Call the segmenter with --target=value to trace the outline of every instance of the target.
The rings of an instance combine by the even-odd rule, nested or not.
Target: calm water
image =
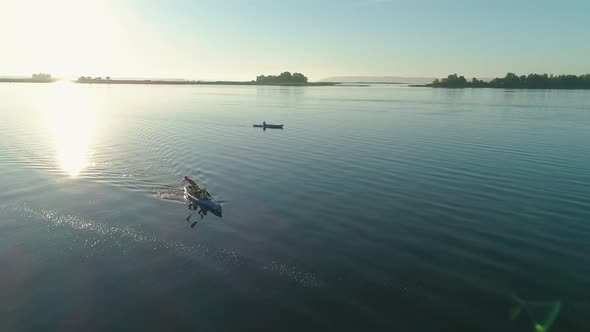
[[[0,331],[194,330],[309,331],[533,331],[533,321],[524,314],[511,321],[510,311],[522,302],[538,323],[547,319],[555,300],[562,305],[553,331],[590,331],[590,91],[438,90],[389,86],[296,88],[236,86],[85,86],[66,84],[2,84],[0,94]],[[204,184],[217,199],[225,200],[223,219],[208,215],[192,228],[181,189],[184,174]],[[285,130],[261,130],[250,125],[264,121],[285,124]]]

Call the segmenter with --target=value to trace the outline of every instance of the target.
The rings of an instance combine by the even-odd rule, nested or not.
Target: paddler
[[[189,183],[188,190],[189,188],[189,193],[195,196],[197,196],[199,193],[201,189],[198,186],[192,179],[188,178],[188,176],[185,176],[183,180]]]
[[[200,189],[197,197],[201,199],[207,200],[205,199],[210,199],[211,197],[206,188],[204,187]]]

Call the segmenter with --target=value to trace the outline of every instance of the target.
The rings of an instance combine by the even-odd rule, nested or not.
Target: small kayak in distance
[[[267,128],[274,129],[283,129],[283,126],[285,125],[267,124],[266,125],[260,124],[254,124],[253,127]]]
[[[201,199],[197,197],[190,193],[188,186],[184,186],[184,192],[185,194],[193,204],[204,207],[210,210],[216,215],[221,216],[222,207],[221,204],[213,199]]]

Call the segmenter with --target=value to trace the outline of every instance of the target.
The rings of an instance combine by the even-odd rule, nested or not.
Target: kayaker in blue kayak
[[[189,201],[189,210],[194,211],[198,211],[198,213],[201,217],[201,219],[210,212],[219,217],[221,217],[221,201],[217,201],[213,199],[213,198],[206,188],[207,187],[200,187],[191,179],[186,176],[185,175],[184,180],[190,184],[185,187],[185,197],[188,197]],[[193,212],[185,219],[188,221],[190,221]],[[191,227],[195,226],[193,224]]]

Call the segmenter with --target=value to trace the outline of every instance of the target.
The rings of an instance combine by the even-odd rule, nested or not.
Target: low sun
[[[73,76],[85,73],[99,72],[103,69],[105,60],[113,50],[113,27],[107,6],[107,1],[88,1],[66,0],[37,1],[25,0],[9,0],[5,5],[5,25],[13,39],[21,62],[25,63],[36,71],[48,72],[60,75]]]

